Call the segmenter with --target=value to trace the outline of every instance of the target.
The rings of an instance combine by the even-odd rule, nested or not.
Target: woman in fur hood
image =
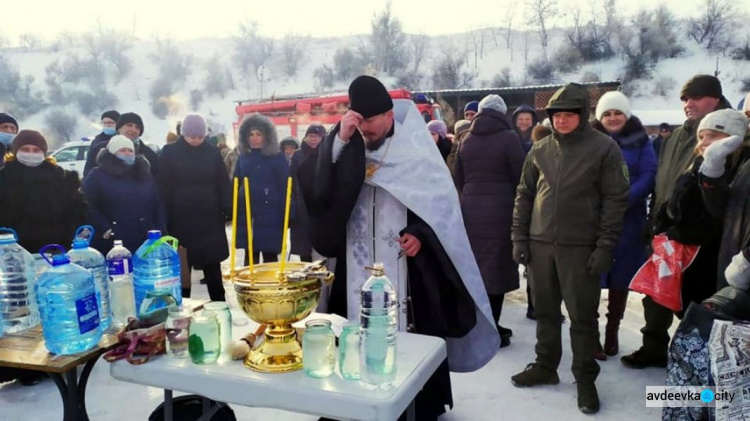
[[[276,129],[271,120],[257,112],[245,118],[239,128],[238,149],[240,155],[235,168],[234,176],[240,178],[240,187],[244,177],[249,177],[253,240],[254,262],[258,263],[261,254],[265,263],[277,261],[282,246],[284,210],[286,194],[287,179],[290,173],[288,162],[280,151]],[[245,265],[248,264],[246,225],[244,187],[241,187],[238,203],[237,247],[246,249]]]

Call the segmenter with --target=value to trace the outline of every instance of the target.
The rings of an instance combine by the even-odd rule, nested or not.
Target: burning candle
[[[281,254],[280,271],[281,278],[285,280],[284,274],[287,257],[287,251],[286,253],[290,211],[291,198],[292,186],[292,177],[288,177],[287,184],[285,211],[283,231],[282,248]]]

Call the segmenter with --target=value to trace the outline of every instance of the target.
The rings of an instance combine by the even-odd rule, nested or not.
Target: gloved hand
[[[514,241],[512,251],[513,259],[516,263],[526,265],[530,264],[530,256],[529,245],[527,241]]]
[[[717,178],[724,174],[726,158],[742,145],[743,139],[738,136],[734,135],[720,140],[713,143],[706,148],[703,154],[704,160],[700,167],[699,172],[709,178]]]
[[[589,275],[600,275],[605,273],[609,271],[612,265],[613,258],[611,251],[603,248],[597,247],[590,255],[587,267]]]
[[[750,290],[750,263],[745,257],[742,251],[733,257],[730,263],[727,267],[724,274],[727,281],[733,287],[746,291]]]

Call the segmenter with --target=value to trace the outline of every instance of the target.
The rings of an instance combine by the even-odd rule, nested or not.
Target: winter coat
[[[143,156],[137,155],[134,165],[129,166],[104,148],[99,154],[97,165],[84,180],[82,190],[89,203],[89,221],[96,231],[92,246],[104,254],[112,248],[114,239],[122,240],[125,247],[134,254],[146,239],[148,230],[159,230],[166,234],[166,215],[156,181],[150,172],[149,163]],[[109,239],[104,239],[102,234],[111,229],[112,233]]]
[[[525,156],[529,152],[533,144],[531,136],[534,125],[535,126],[539,123],[539,119],[535,109],[527,105],[521,105],[512,114],[512,122],[513,128],[522,142],[522,144]],[[525,132],[523,132],[517,127],[516,122],[520,113],[530,113],[532,116],[532,126]]]
[[[675,129],[669,137],[663,141],[659,154],[658,167],[655,182],[655,190],[653,200],[653,209],[658,210],[671,196],[671,192],[677,179],[690,165],[694,157],[694,151],[697,144],[697,129],[700,121],[694,121],[687,119],[683,125]],[[724,99],[718,105],[717,110],[722,109],[731,108],[730,104]]]
[[[709,211],[704,201],[700,184],[700,176],[698,170],[703,160],[701,156],[694,156],[691,166],[676,180],[669,200],[658,209],[654,217],[654,234],[666,233],[669,239],[688,245],[697,245],[701,247],[694,261],[683,273],[682,295],[683,309],[687,309],[689,302],[699,303],[716,292],[716,272],[722,229],[722,218],[713,216]]]
[[[43,246],[51,244],[58,244],[68,247],[71,243],[77,227],[85,223],[87,206],[83,196],[79,190],[80,184],[78,176],[75,172],[67,171],[52,163],[51,158],[36,167],[26,167],[10,155],[0,173],[0,227],[13,228],[18,233],[20,245],[32,253],[38,253]]]
[[[628,207],[625,213],[622,231],[617,245],[614,251],[614,262],[610,272],[602,276],[602,287],[616,289],[627,290],[632,278],[645,261],[646,257],[646,242],[643,235],[647,222],[647,199],[653,190],[657,164],[656,157],[653,146],[638,117],[632,116],[620,132],[611,136],[619,146],[628,169],[630,184]],[[593,127],[603,133],[608,134],[601,123],[597,121]]]
[[[452,147],[452,142],[448,139],[440,136],[436,145],[443,159],[447,165],[447,160],[450,154]]]
[[[517,190],[513,219],[512,240],[522,242],[532,240],[559,245],[593,246],[613,251],[618,242],[628,201],[630,183],[627,174],[627,169],[618,145],[614,140],[592,128],[588,123],[590,109],[588,91],[579,85],[570,84],[556,93],[550,100],[548,108],[581,109],[581,124],[573,132],[563,135],[553,129],[553,134],[534,143],[525,161],[520,183]]]
[[[734,177],[731,171],[727,171],[719,178],[714,179],[700,175],[700,185],[706,206],[711,215],[724,220],[719,251],[717,261],[717,290],[728,286],[724,273],[733,256],[750,246],[750,219],[747,214],[750,207],[750,161],[746,160],[740,166]]]
[[[494,295],[507,293],[519,287],[518,268],[512,257],[512,244],[510,236],[514,202],[524,160],[522,146],[506,115],[496,110],[483,110],[474,119],[469,133],[463,140],[456,159],[455,178],[456,187],[460,193],[462,211],[469,240],[488,293]]]
[[[240,185],[244,177],[249,177],[252,224],[253,252],[280,253],[282,243],[287,179],[290,173],[289,165],[283,153],[279,152],[279,146],[275,126],[268,118],[256,113],[247,117],[240,126],[238,145],[239,155],[234,175],[240,178]],[[246,224],[244,190],[244,186],[239,193],[237,236],[237,248],[247,248]],[[248,140],[251,127],[259,130],[264,134],[265,146],[261,149],[250,149]]]
[[[187,249],[188,259],[191,266],[201,267],[205,265],[219,263],[229,256],[225,227],[225,223],[231,219],[231,186],[218,148],[205,141],[200,145],[195,147],[188,144],[183,137],[179,137],[175,142],[164,147],[160,159],[160,170],[158,179],[167,214],[167,225],[169,234],[177,238],[182,246]]]
[[[315,149],[311,148],[306,142],[303,142],[300,150],[295,151],[291,161],[290,174],[293,179],[293,192],[296,207],[295,216],[290,223],[291,246],[290,253],[295,255],[304,256],[310,256],[312,253],[312,245],[310,237],[309,228],[310,223],[306,206],[299,183],[298,172],[304,161],[310,157],[315,155]]]
[[[87,156],[87,160],[84,168],[83,177],[86,177],[97,164],[98,157],[101,151],[106,148],[110,139],[115,135],[107,135],[103,133],[99,133],[91,143]],[[146,158],[150,165],[150,171],[155,177],[158,164],[158,155],[141,141],[140,140],[135,148],[136,155],[141,155]]]
[[[102,132],[97,135],[92,141],[89,147],[89,152],[88,150],[86,161],[83,172],[83,177],[85,177],[89,174],[91,170],[97,166],[96,161],[99,152],[107,145],[109,141],[114,135],[109,135]]]

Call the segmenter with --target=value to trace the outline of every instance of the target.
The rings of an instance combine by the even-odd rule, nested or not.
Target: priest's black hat
[[[365,75],[356,78],[351,84],[349,88],[350,109],[360,114],[364,118],[369,118],[373,116],[387,112],[393,108],[393,102],[390,95],[385,87],[380,81],[373,77]]]

